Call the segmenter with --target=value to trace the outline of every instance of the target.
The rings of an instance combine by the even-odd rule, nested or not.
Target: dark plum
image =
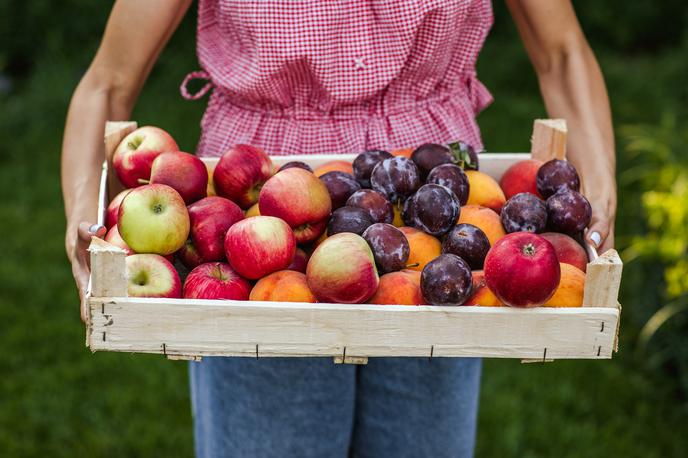
[[[402,207],[401,213],[401,217],[404,225],[409,226],[413,226],[414,217],[413,196],[405,201]]]
[[[458,224],[447,233],[442,244],[442,253],[447,253],[456,255],[460,257],[468,263],[471,269],[475,270],[479,270],[483,268],[484,260],[490,248],[490,243],[485,233],[479,228],[470,224]]]
[[[411,195],[420,187],[421,183],[420,174],[418,168],[411,159],[400,156],[384,159],[376,165],[372,173],[370,178],[372,189],[379,192],[394,204],[403,201]]]
[[[448,254],[442,254],[427,264],[422,270],[420,284],[423,297],[430,303],[434,305],[461,305],[469,298],[472,293],[472,279],[471,270],[467,262],[457,255],[446,253]]]
[[[453,157],[450,149],[443,145],[431,143],[427,143],[420,146],[413,151],[411,155],[411,160],[415,163],[419,170],[422,180],[425,180],[431,170],[440,165],[445,164],[451,164],[453,161]]]
[[[452,190],[457,197],[461,205],[465,205],[467,203],[469,192],[469,181],[467,176],[461,168],[453,164],[442,164],[432,169],[428,175],[425,183],[442,185]]]
[[[541,233],[546,229],[547,221],[547,209],[544,201],[530,193],[524,192],[512,196],[505,204],[502,209],[500,216],[503,227],[507,233],[518,232],[526,232]]]
[[[402,232],[391,224],[383,223],[375,223],[369,227],[363,232],[362,236],[368,243],[372,250],[377,267],[380,274],[401,270],[405,268],[410,254],[410,246],[406,237]]]
[[[371,174],[375,166],[380,162],[386,159],[394,157],[391,153],[381,150],[371,150],[359,154],[355,159],[352,164],[354,175],[363,188],[370,188],[371,186],[370,180]]]
[[[367,211],[360,208],[345,206],[338,209],[333,212],[328,223],[327,230],[328,236],[343,232],[351,232],[360,235],[373,223]]]
[[[545,199],[553,195],[562,188],[576,191],[580,191],[580,181],[579,176],[574,166],[566,160],[553,159],[541,165],[536,175],[536,186],[537,190]]]
[[[279,168],[278,172],[290,168],[300,168],[306,170],[313,173],[313,169],[307,164],[303,162],[299,161],[292,161],[286,163]]]
[[[588,200],[579,192],[567,189],[562,189],[547,199],[546,204],[548,222],[548,226],[551,230],[571,235],[573,235],[581,231],[590,224],[592,209]]]
[[[458,200],[454,193],[446,187],[435,184],[425,184],[412,196],[412,226],[434,236],[439,236],[449,231],[455,224],[460,213],[460,205]]]
[[[332,204],[332,209],[334,210],[345,205],[347,200],[352,194],[361,189],[360,185],[354,177],[354,176],[348,173],[339,171],[331,171],[320,176],[320,179],[327,188],[331,198]]]
[[[383,195],[376,191],[371,189],[361,189],[352,194],[346,202],[347,206],[357,207],[366,210],[374,223],[392,223],[394,216],[394,210],[392,205]]]
[[[456,141],[448,145],[453,157],[453,162],[465,170],[479,170],[479,155],[472,146],[462,141]]]

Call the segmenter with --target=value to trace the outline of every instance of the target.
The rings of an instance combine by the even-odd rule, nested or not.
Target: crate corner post
[[[531,158],[547,161],[553,158],[560,159],[564,159],[566,154],[567,130],[566,119],[535,119],[533,126],[533,131],[531,139]]]

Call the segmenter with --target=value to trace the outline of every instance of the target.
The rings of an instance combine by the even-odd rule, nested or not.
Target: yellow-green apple
[[[186,278],[183,288],[183,297],[186,299],[216,299],[239,300],[248,300],[251,289],[249,282],[236,273],[229,264],[222,262],[212,262],[201,264],[193,269]]]
[[[586,272],[588,260],[587,254],[585,250],[578,242],[568,235],[552,232],[539,234],[549,241],[553,245],[560,263],[565,263],[576,267],[582,271]]]
[[[278,218],[269,216],[255,216],[240,221],[231,226],[226,234],[224,242],[225,253],[228,261],[234,270],[244,277],[253,280],[263,277],[273,272],[286,269],[292,261],[295,255],[296,243],[293,232],[287,223]]]
[[[302,249],[297,247],[295,253],[293,260],[287,268],[287,270],[291,270],[301,272],[305,274],[306,270],[309,257],[307,253]]]
[[[499,300],[505,304],[514,307],[533,307],[541,305],[548,301],[555,292],[560,280],[560,268],[555,249],[549,241],[537,234],[526,232],[514,232],[499,239],[487,254],[484,264],[484,273],[486,284]]]
[[[175,189],[182,197],[187,205],[192,203],[206,196],[208,179],[208,172],[204,163],[199,158],[194,155],[179,151],[165,152],[156,157],[152,164],[150,180],[151,184],[158,183],[165,184]]]
[[[110,228],[105,237],[105,241],[124,250],[127,255],[131,255],[135,253],[126,243],[121,237],[119,233],[117,225],[115,225]]]
[[[118,217],[119,206],[126,195],[130,190],[126,189],[116,195],[110,202],[106,210],[105,223],[106,228],[109,229],[116,225]]]
[[[233,201],[217,196],[210,196],[197,201],[188,207],[191,225],[190,234],[195,247],[203,262],[219,261],[224,259],[225,255],[224,248],[224,241],[227,230],[234,224],[244,218],[244,213]]]
[[[188,238],[190,225],[188,212],[183,200],[177,191],[167,185],[159,184],[150,184],[133,189],[125,197],[120,205],[117,224],[120,235],[130,248],[139,253],[154,253],[162,255],[170,255],[180,249]]]
[[[277,173],[267,181],[260,192],[259,205],[260,215],[273,216],[283,219],[292,229],[298,243],[306,243],[315,240],[324,232],[331,209],[331,198],[327,188],[323,182],[312,173],[299,168],[290,168]]]
[[[362,303],[370,299],[378,288],[379,280],[372,251],[366,241],[358,234],[343,232],[331,236],[324,240],[315,250],[309,260],[306,273],[308,284],[318,300],[322,302],[345,303]]]
[[[177,251],[176,255],[177,257],[187,269],[193,269],[204,262],[203,259],[193,243],[192,239],[190,237],[181,248]]]
[[[273,165],[268,155],[262,150],[253,146],[240,144],[232,147],[223,154],[216,166],[213,173],[213,181],[216,193],[233,201],[245,209],[257,202],[261,188],[273,173]]]
[[[137,187],[147,182],[150,178],[152,162],[160,153],[171,151],[178,151],[178,146],[174,139],[165,130],[152,126],[145,126],[135,130],[126,136],[117,147],[113,156],[113,166],[120,181],[127,188]]]
[[[126,267],[128,286],[128,296],[133,297],[146,297],[181,298],[182,287],[179,275],[172,264],[162,256],[154,254],[134,254],[126,257]]]

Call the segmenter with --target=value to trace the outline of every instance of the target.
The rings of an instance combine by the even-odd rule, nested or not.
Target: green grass
[[[0,242],[3,251],[0,260],[0,394],[0,456],[189,456],[193,453],[186,364],[152,356],[106,353],[91,354],[84,346],[84,329],[79,320],[77,296],[63,251],[64,219],[59,187],[59,161],[61,134],[68,100],[91,51],[87,49],[77,57],[51,54],[36,64],[36,70],[10,95],[0,99]],[[577,457],[654,457],[681,456],[688,447],[688,440],[682,430],[688,422],[688,411],[673,380],[662,372],[650,371],[632,350],[638,324],[628,318],[642,314],[644,301],[656,299],[656,292],[641,285],[658,283],[639,267],[629,266],[624,275],[622,299],[625,306],[620,354],[612,361],[560,361],[545,365],[523,365],[516,361],[486,361],[482,387],[477,456],[523,457],[550,456]],[[545,115],[534,78],[521,48],[506,41],[489,42],[480,62],[479,73],[498,100],[480,119],[487,147],[492,151],[526,150],[533,117]],[[618,122],[656,119],[666,107],[686,105],[686,89],[674,60],[683,58],[678,52],[654,57],[602,56]],[[183,149],[193,151],[204,104],[181,101],[177,87],[185,72],[194,68],[193,44],[175,41],[151,76],[133,116],[140,123],[156,124],[173,132]],[[621,233],[632,231],[637,205],[621,198]]]

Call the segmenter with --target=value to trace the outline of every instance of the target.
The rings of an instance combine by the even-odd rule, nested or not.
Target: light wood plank
[[[383,356],[453,357],[457,356],[536,359],[550,359],[581,358],[602,359],[611,357],[619,311],[613,308],[565,309],[542,308],[525,310],[502,307],[433,307],[283,303],[226,301],[189,301],[169,299],[111,298],[91,298],[90,305],[93,320],[90,341],[92,350],[161,353],[168,355],[206,356],[215,355],[256,357],[279,356],[324,356],[353,358]]]
[[[105,296],[120,297],[127,297],[126,263],[125,262],[126,252],[120,248],[108,243],[101,239],[93,237],[89,246],[91,269],[91,296],[101,297]]]
[[[616,250],[611,249],[606,252],[592,261],[587,266],[584,292],[583,307],[603,307],[618,308],[618,296],[622,274],[623,264]]]
[[[534,121],[533,130],[531,141],[531,154],[533,158],[545,161],[555,158],[564,160],[566,152],[567,130],[566,121],[563,119],[538,119]]]

